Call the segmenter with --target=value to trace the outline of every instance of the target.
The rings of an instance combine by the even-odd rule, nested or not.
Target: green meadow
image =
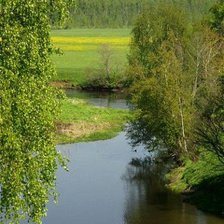
[[[117,135],[123,128],[125,124],[130,117],[130,114],[128,110],[117,109],[111,108],[106,108],[94,106],[90,104],[83,100],[73,98],[62,100],[61,107],[62,111],[56,122],[57,125],[56,140],[57,143],[67,143],[76,142],[91,141],[107,139],[111,138]]]
[[[55,30],[51,32],[52,41],[55,47],[60,49],[63,53],[59,55],[54,55],[53,58],[57,71],[57,76],[54,81],[66,81],[76,86],[84,82],[89,70],[100,67],[101,61],[101,56],[99,52],[103,45],[107,45],[111,50],[114,64],[118,64],[120,66],[124,66],[127,62],[127,56],[129,47],[130,39],[130,29],[70,29],[68,30]]]

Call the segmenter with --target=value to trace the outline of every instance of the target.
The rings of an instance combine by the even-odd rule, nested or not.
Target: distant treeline
[[[215,0],[76,0],[75,5],[70,7],[70,17],[66,25],[67,28],[78,27],[127,27],[133,26],[135,20],[138,15],[145,9],[150,10],[150,6],[164,2],[177,5],[185,9],[189,14],[189,18],[194,19],[200,17],[214,4]]]

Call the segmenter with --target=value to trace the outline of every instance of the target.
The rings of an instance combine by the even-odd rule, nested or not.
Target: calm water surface
[[[138,158],[142,159],[149,155],[143,147],[139,147],[135,150],[131,148],[125,137],[125,133],[121,133],[120,135],[111,140],[65,145],[58,146],[59,150],[70,159],[69,168],[69,173],[61,169],[58,172],[57,187],[60,194],[58,205],[50,204],[48,216],[43,222],[47,224],[145,224],[223,224],[224,220],[204,213],[189,204],[182,203],[181,198],[178,196],[166,191],[158,182],[159,178],[160,168],[150,170],[147,179],[140,180],[133,178],[139,172],[138,168],[128,165],[133,158]]]
[[[59,150],[71,160],[68,165],[69,173],[59,168],[57,176],[57,189],[60,193],[58,206],[52,203],[49,206],[48,216],[43,221],[44,224],[224,224],[224,220],[200,211],[193,206],[182,202],[181,197],[165,190],[161,183],[161,179],[165,164],[154,165],[156,163],[147,163],[145,167],[141,167],[130,165],[132,159],[144,160],[144,158],[153,157],[153,155],[147,152],[142,145],[134,149],[129,145],[124,132],[109,140],[86,143],[70,144],[57,146]],[[91,97],[79,95],[79,99],[88,97],[89,101],[99,106],[108,106],[122,108],[126,108],[125,100],[113,98],[111,101],[108,97],[103,98],[99,94]],[[70,92],[70,96],[77,97],[74,92]]]

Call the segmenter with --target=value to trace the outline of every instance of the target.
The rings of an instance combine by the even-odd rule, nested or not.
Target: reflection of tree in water
[[[160,162],[155,162],[154,158],[148,157],[144,159],[133,159],[127,167],[127,171],[123,177],[124,181],[125,179],[127,195],[126,204],[124,215],[124,224],[172,224],[176,223],[181,224],[192,224],[196,223],[207,224],[206,220],[203,214],[201,213],[196,214],[197,210],[189,205],[183,203],[180,197],[168,191],[165,187],[165,181],[164,176],[168,169],[170,165],[170,160],[165,163],[157,157],[157,161],[159,160]]]
[[[117,93],[112,92],[108,93],[109,92],[99,91],[100,92],[94,91],[84,91],[70,90],[66,90],[66,95],[71,98],[78,98],[86,100],[95,105],[100,106],[107,107],[124,108],[128,108],[128,106],[126,104],[126,99],[125,101],[126,96],[124,93],[120,92],[115,92]]]
[[[142,119],[136,119],[131,121],[127,129],[127,135],[129,139],[131,144],[134,146],[136,146],[140,144],[144,144],[144,145],[148,146],[153,149],[153,146],[156,146],[156,140],[151,132],[153,132],[150,130],[154,130],[153,127],[149,126],[148,122],[146,122],[144,118],[140,118]]]
[[[163,145],[154,137],[156,132],[155,128],[157,124],[150,125],[145,117],[140,117],[136,120],[133,120],[129,125],[127,129],[127,135],[133,147],[143,144],[155,155],[151,158],[139,159],[133,159],[128,166],[124,179],[126,181],[127,191],[126,209],[124,215],[124,223],[127,224],[195,224],[223,223],[218,218],[218,220],[214,217],[208,217],[202,212],[201,212],[194,207],[182,202],[181,197],[170,192],[164,187],[166,183],[165,182],[164,177],[170,166],[172,166],[172,160],[176,159],[174,154],[171,154],[168,150],[162,149]],[[199,197],[205,199],[205,195]]]

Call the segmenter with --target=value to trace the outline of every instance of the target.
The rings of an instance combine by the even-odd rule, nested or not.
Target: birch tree
[[[41,218],[46,215],[47,210],[46,205],[49,200],[49,195],[56,195],[55,186],[56,172],[58,165],[57,161],[61,161],[61,157],[57,152],[53,142],[54,136],[54,120],[58,110],[58,106],[57,91],[49,86],[49,82],[55,73],[55,69],[52,65],[50,57],[53,51],[50,39],[50,18],[52,11],[57,13],[61,22],[65,17],[67,2],[62,0],[48,0],[44,1],[28,0],[0,0],[0,107],[0,214],[0,223],[20,223],[21,218],[28,219],[35,223],[41,223]]]

